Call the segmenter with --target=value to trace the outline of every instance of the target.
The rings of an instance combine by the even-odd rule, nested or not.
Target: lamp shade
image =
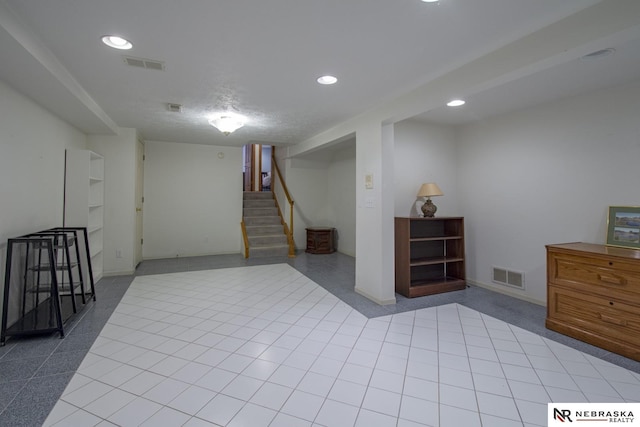
[[[229,113],[225,113],[212,118],[208,122],[219,130],[224,134],[227,135],[244,126],[246,119],[242,116],[234,114]]]
[[[444,194],[436,183],[424,183],[420,188],[419,193],[418,191],[417,197],[425,197],[440,196]]]

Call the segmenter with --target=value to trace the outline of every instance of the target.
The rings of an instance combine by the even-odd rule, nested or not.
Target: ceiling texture
[[[145,140],[236,146],[260,140],[276,145],[295,144],[408,93],[453,70],[586,9],[605,3],[610,8],[630,0],[441,0],[433,4],[415,0],[187,0],[0,0],[0,79],[87,134],[113,134],[120,127],[137,128]],[[416,119],[454,125],[462,124],[640,77],[640,15],[637,24],[619,38],[593,43],[593,48],[615,47],[615,54],[589,60],[570,56],[519,78],[472,94],[455,94],[467,98],[467,105],[457,110],[439,108],[421,113]],[[247,116],[247,125],[227,137],[207,123],[212,114],[230,110]],[[119,35],[134,43],[130,51],[114,50],[100,43],[103,35]],[[123,57],[128,56],[162,62],[163,71],[128,66]],[[338,84],[321,86],[315,80],[324,74],[336,75]],[[168,102],[183,105],[180,113],[168,111]]]

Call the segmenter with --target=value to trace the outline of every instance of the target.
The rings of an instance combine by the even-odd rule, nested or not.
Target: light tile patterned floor
[[[546,426],[546,402],[640,402],[640,375],[460,305],[452,304],[368,319],[286,264],[137,276],[46,421],[47,426],[263,426],[399,426]]]

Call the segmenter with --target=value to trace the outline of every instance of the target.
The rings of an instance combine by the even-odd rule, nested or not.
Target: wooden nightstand
[[[306,228],[307,232],[307,245],[306,252],[314,254],[329,254],[335,252],[335,228],[327,227],[312,227]]]

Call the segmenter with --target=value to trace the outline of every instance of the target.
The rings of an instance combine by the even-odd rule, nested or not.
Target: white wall
[[[132,274],[135,269],[135,192],[137,133],[135,129],[127,128],[121,128],[117,136],[95,135],[88,135],[88,144],[89,148],[104,157],[105,173],[104,186],[105,193],[104,208],[104,251],[103,258],[105,275]]]
[[[416,200],[418,208],[422,206],[424,199],[415,197],[422,183],[433,182],[437,183],[445,195],[431,198],[437,209],[436,216],[461,216],[458,200],[458,193],[456,151],[456,142],[453,128],[424,123],[412,120],[406,120],[395,124],[394,180],[395,216],[403,217],[410,216],[416,216]]]
[[[335,146],[328,150],[322,150],[302,158],[286,159],[280,157],[278,161],[291,195],[294,200],[294,237],[298,250],[306,248],[306,227],[330,226],[336,228],[338,233],[337,250],[351,256],[356,254],[355,236],[356,218],[356,155],[355,140],[347,144],[341,143],[341,148]],[[276,192],[285,220],[289,219],[288,205],[278,182]],[[276,150],[277,155],[285,150]]]
[[[64,167],[65,149],[70,148],[86,149],[86,136],[82,133],[42,108],[0,81],[0,200],[2,200],[2,212],[0,216],[0,244],[5,245],[6,239],[31,232],[62,225],[64,186]]]
[[[4,280],[7,239],[53,227],[62,226],[63,219],[64,173],[65,148],[86,149],[85,135],[0,81],[0,198],[2,207],[0,211],[0,277]],[[0,286],[0,296],[4,291],[4,286]]]
[[[328,219],[328,189],[327,170],[328,164],[325,158],[317,160],[307,159],[291,159],[286,161],[287,169],[285,180],[291,196],[294,200],[294,240],[298,249],[306,249],[306,227],[321,226],[326,226]],[[289,207],[284,196],[278,200],[283,214],[288,221],[289,215]]]
[[[467,274],[470,279],[491,286],[491,265],[525,272],[526,290],[520,296],[540,302],[546,301],[546,269],[545,244],[580,241],[605,244],[607,210],[610,205],[640,205],[640,126],[640,80],[632,84],[603,90],[531,109],[502,116],[463,128],[459,133],[458,178],[460,185],[460,204],[466,218]]]
[[[224,147],[177,143],[153,142],[145,141],[144,198],[144,236],[143,255],[144,259],[229,253],[239,253],[241,249],[242,191],[242,148]],[[223,153],[223,158],[219,158],[218,153]]]
[[[354,143],[347,147],[333,153],[331,161],[328,165],[327,174],[328,183],[327,194],[327,225],[336,228],[338,237],[337,244],[337,251],[352,256],[356,256],[356,238],[355,234],[356,224],[356,148]]]
[[[272,146],[262,146],[262,165],[261,172],[271,172],[271,162],[272,150]]]

